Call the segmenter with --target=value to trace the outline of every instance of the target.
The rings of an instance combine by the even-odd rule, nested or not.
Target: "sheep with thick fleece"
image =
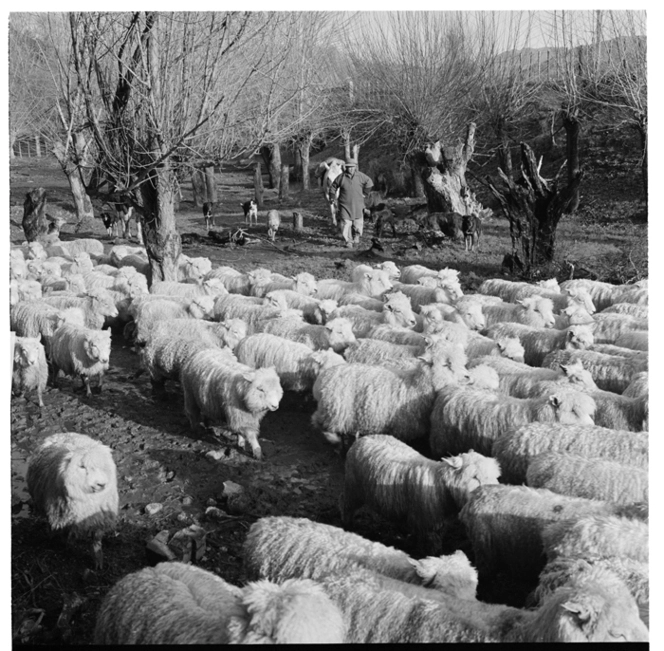
[[[622,293],[635,287],[631,285],[615,285],[608,283],[587,279],[565,280],[560,286],[562,291],[567,291],[581,288],[588,292],[598,312],[605,310],[608,307],[617,302],[617,297]]]
[[[142,246],[115,245],[109,250],[110,263],[119,268],[119,262],[125,257],[129,255],[141,255],[147,258],[146,249]]]
[[[403,268],[401,272],[401,282],[414,285],[418,284],[420,279],[425,277],[429,277],[436,280],[458,282],[459,271],[454,269],[445,268],[440,270],[436,270],[420,265],[410,265]]]
[[[64,322],[65,318],[62,311],[40,300],[38,301],[17,302],[10,307],[10,329],[15,332],[17,336],[39,338],[42,342],[48,356],[53,335],[59,326]]]
[[[432,332],[431,326],[426,324],[425,313],[430,320],[435,310],[440,314],[442,320],[462,325],[471,330],[478,331],[483,330],[486,326],[486,320],[481,307],[478,303],[467,303],[453,306],[444,303],[440,304],[432,304],[420,307],[420,313],[421,321],[414,330]],[[437,322],[434,316],[434,322]]]
[[[649,346],[648,330],[643,331],[637,331],[625,332],[618,337],[615,341],[615,346],[622,347],[637,351],[643,351],[647,353]]]
[[[431,425],[429,441],[433,455],[456,454],[472,449],[486,455],[491,455],[493,442],[506,432],[535,421],[540,422],[592,425],[595,403],[589,395],[564,389],[560,389],[544,397],[527,399],[513,398],[479,388],[449,385],[438,390],[431,416]]]
[[[56,380],[59,370],[68,376],[81,377],[86,390],[86,396],[91,397],[90,379],[97,377],[100,392],[103,384],[103,375],[108,370],[111,348],[111,332],[92,329],[71,323],[64,323],[57,329],[52,338],[50,349],[50,359],[53,369],[53,385],[56,386]]]
[[[229,293],[246,295],[250,295],[252,286],[256,283],[260,283],[267,284],[270,280],[272,275],[270,271],[266,269],[255,269],[244,274],[231,267],[222,266],[212,269],[204,278],[204,280],[215,278],[220,280]]]
[[[642,361],[640,362],[647,362],[648,358],[648,352],[624,347],[611,344],[594,344],[587,349],[590,353],[590,351],[604,354],[629,358]]]
[[[590,458],[603,458],[644,469],[648,469],[648,435],[645,431],[638,433],[614,430],[597,426],[592,427],[557,423],[530,423],[506,433],[495,441],[492,447],[492,455],[497,458],[501,465],[504,481],[516,484],[525,482],[528,463],[530,458],[538,454],[549,451],[581,455]]]
[[[520,281],[517,282],[499,278],[494,278],[483,281],[478,290],[478,293],[488,295],[500,297],[503,301],[512,303],[517,292],[521,289],[533,287],[532,284]],[[549,287],[544,289],[553,289]]]
[[[327,321],[325,325],[320,326],[305,323],[301,319],[285,318],[276,318],[262,322],[261,331],[307,345],[313,350],[324,350],[330,348],[336,353],[342,354],[347,346],[357,341],[352,331],[352,324],[347,318],[337,318]]]
[[[434,461],[423,456],[405,443],[392,436],[375,435],[358,438],[349,449],[345,463],[344,488],[342,507],[342,521],[345,527],[352,526],[354,513],[364,505],[389,520],[405,524],[408,531],[414,532],[419,544],[424,544],[427,534],[440,535],[451,516],[457,514],[477,487],[486,484],[498,483],[500,468],[495,460],[472,451],[457,456]],[[439,539],[433,545],[441,544]]]
[[[560,494],[625,504],[636,502],[648,502],[648,471],[636,467],[625,465],[615,461],[597,458],[589,459],[582,456],[557,452],[546,452],[530,458],[526,475],[526,485],[537,488],[545,488]]]
[[[275,644],[342,643],[345,631],[341,613],[318,584],[308,580],[287,580],[280,585],[264,580],[254,582],[240,588],[201,568],[178,562],[165,562],[127,575],[117,582],[106,595],[97,616],[94,634],[94,644],[113,645],[136,644]]]
[[[44,347],[38,338],[16,336],[14,343],[14,352],[12,378],[12,393],[17,396],[24,392],[36,390],[37,394],[39,407],[44,408],[42,395],[46,388],[48,377],[48,368]]]
[[[405,368],[410,368],[418,364],[417,359],[425,350],[427,344],[417,346],[397,344],[376,339],[364,338],[349,346],[344,353],[344,356],[349,363],[359,363],[371,365]]]
[[[635,373],[648,370],[648,360],[637,357],[623,357],[586,350],[557,350],[546,355],[542,361],[542,366],[555,368],[561,364],[580,362],[591,374],[599,389],[621,393],[626,389]]]
[[[402,551],[369,540],[340,528],[306,519],[283,516],[262,517],[250,527],[243,545],[244,569],[250,580],[267,576],[278,581],[290,578],[306,578],[318,580],[331,573],[346,574],[353,572],[355,568],[366,569],[408,584],[427,588],[432,599],[437,598],[438,592],[462,599],[475,599],[477,585],[477,574],[461,550],[449,556],[431,557],[415,560]]]
[[[411,307],[410,301],[401,291],[384,295],[384,310],[380,313],[354,305],[340,306],[330,315],[332,319],[342,317],[351,320],[354,335],[361,338],[366,337],[373,327],[384,324],[394,327],[413,328],[417,322]]]
[[[345,281],[334,279],[323,279],[318,281],[317,299],[331,299],[339,301],[346,294],[355,293],[367,296],[373,298],[379,298],[393,288],[393,283],[389,280],[388,273],[379,269],[374,269],[364,273],[362,277],[357,281]]]
[[[206,295],[210,296],[229,295],[222,282],[218,279],[209,279],[198,282],[184,282],[164,281],[154,282],[150,288],[150,293],[156,294],[191,297]]]
[[[611,305],[602,311],[602,314],[622,314],[631,316],[639,319],[646,320],[648,319],[648,306],[644,306],[633,303],[629,303],[616,303]]]
[[[45,277],[41,282],[43,295],[47,295],[53,292],[60,291],[65,291],[74,294],[84,294],[89,290],[87,289],[84,276],[80,274],[73,274],[66,278]]]
[[[314,276],[307,272],[302,272],[292,277],[282,280],[272,279],[269,283],[254,285],[251,290],[251,295],[263,297],[268,293],[277,290],[292,290],[304,296],[314,296],[317,292],[317,282]]]
[[[229,363],[228,354],[221,350],[209,349],[194,353],[181,367],[180,379],[184,395],[184,408],[192,430],[198,431],[200,419],[216,421],[225,419],[229,429],[237,434],[239,447],[244,449],[246,440],[250,444],[254,458],[261,459],[262,453],[258,440],[260,423],[267,412],[277,410],[284,393],[276,371],[272,368],[254,369],[241,363]]]
[[[326,439],[334,445],[344,444],[344,437],[379,433],[390,434],[404,441],[410,441],[426,437],[430,427],[429,420],[437,390],[449,382],[456,382],[467,377],[465,354],[461,348],[444,342],[437,343],[420,356],[418,365],[406,370],[358,364],[349,364],[326,369],[319,376],[313,388],[313,394],[318,403],[316,412],[312,415],[312,423],[321,430]]]
[[[75,308],[81,312],[86,326],[91,329],[102,329],[107,318],[118,317],[118,309],[116,308],[114,299],[106,290],[90,290],[83,296],[48,296],[43,298],[42,301],[59,309]]]
[[[119,268],[132,267],[137,271],[147,276],[150,271],[150,263],[146,256],[135,254],[129,254],[121,259],[118,263]]]
[[[438,304],[429,304],[421,307],[418,317],[421,321],[422,326],[421,330],[424,335],[435,334],[442,336],[451,342],[465,345],[476,333],[470,330],[466,323],[456,323],[450,320],[446,320]]]
[[[639,318],[624,314],[604,313],[599,313],[594,316],[593,334],[596,343],[615,343],[618,338],[624,334],[636,331],[645,331],[647,336],[648,324],[648,320]]]
[[[42,298],[42,287],[39,281],[26,279],[15,280],[19,301],[33,301]]]
[[[648,397],[649,388],[648,371],[643,371],[633,375],[630,383],[621,394],[626,397]]]
[[[490,304],[482,306],[481,309],[486,321],[486,327],[503,322],[514,322],[538,328],[552,328],[555,324],[555,318],[553,312],[553,304],[550,299],[536,295],[520,299],[512,303],[505,303],[494,305]]]
[[[620,293],[615,298],[615,302],[623,302],[630,303],[646,307],[648,306],[649,296],[647,288],[633,287]]]
[[[485,336],[473,333],[470,337],[465,345],[466,354],[469,360],[473,360],[487,356],[501,356],[519,362],[524,362],[525,356],[525,351],[522,344],[517,337],[499,337],[495,340]]]
[[[310,391],[316,379],[322,370],[331,366],[346,363],[343,357],[330,349],[313,351],[309,346],[266,333],[258,333],[247,337],[240,342],[235,351],[239,362],[253,368],[274,367],[283,389],[299,392]]]
[[[181,282],[189,280],[199,281],[212,270],[212,264],[209,258],[205,257],[200,257],[192,258],[186,255],[181,254],[178,260],[177,280]]]
[[[411,285],[400,282],[393,282],[393,290],[400,291],[409,297],[414,311],[419,313],[422,306],[434,303],[444,303],[453,305],[456,299],[460,296],[455,288],[437,285],[429,286],[421,284]],[[426,282],[423,278],[421,282]]]
[[[340,297],[338,301],[333,301],[338,305],[357,305],[364,308],[364,309],[371,310],[378,312],[382,312],[383,308],[383,300],[352,292]]]
[[[329,314],[332,310],[336,309],[337,305],[335,301],[326,300],[326,305],[320,305],[324,302],[317,299],[289,289],[283,289],[279,290],[273,290],[265,294],[264,298],[273,305],[281,304],[288,308],[301,310],[304,318],[307,322],[316,325],[322,325],[327,321]],[[324,309],[329,306],[328,310]]]
[[[592,332],[589,326],[585,325],[571,326],[564,330],[536,328],[516,323],[500,323],[489,327],[486,334],[491,338],[496,339],[500,337],[518,337],[525,349],[525,363],[532,366],[541,366],[544,359],[549,353],[561,349],[572,351],[583,350],[594,343]]]
[[[388,278],[392,281],[400,279],[401,271],[395,263],[391,261],[386,261],[372,266],[360,264],[353,268],[351,274],[351,278],[353,282],[358,282],[361,278],[362,274],[372,270],[374,268],[387,272]]]
[[[511,302],[515,302],[524,298],[532,296],[538,296],[550,299],[552,302],[553,311],[558,314],[564,309],[570,306],[580,305],[591,315],[596,312],[596,308],[589,293],[582,288],[570,289],[562,291],[554,291],[535,285],[528,285],[517,290]]]
[[[303,326],[307,325],[303,320],[301,311],[283,307],[275,307],[264,302],[260,305],[254,304],[245,299],[252,297],[241,297],[228,294],[216,298],[214,305],[214,320],[226,320],[232,318],[239,318],[247,323],[248,334],[254,334],[263,330],[265,326],[273,321],[288,321]]]
[[[474,552],[475,561],[480,577],[489,577],[502,570],[524,580],[535,580],[545,563],[542,533],[545,526],[551,523],[585,515],[620,515],[623,507],[613,503],[561,495],[545,489],[506,485],[482,485],[473,492],[459,514],[460,520],[464,524]]]
[[[102,241],[92,238],[84,238],[66,242],[59,242],[58,245],[63,248],[71,259],[75,259],[76,255],[82,252],[90,254],[101,255],[104,253],[104,246]]]
[[[347,629],[346,643],[433,643],[510,642],[601,642],[619,640],[648,641],[648,630],[639,617],[636,603],[624,584],[611,575],[584,577],[558,590],[537,610],[529,610],[471,600],[440,596],[435,602],[428,597],[429,590],[412,586],[404,593],[404,583],[367,570],[358,569],[348,574],[331,574],[321,580],[323,589],[342,610]]]
[[[28,460],[26,479],[29,492],[36,510],[45,514],[53,531],[67,531],[70,537],[92,536],[92,547],[96,568],[101,568],[103,564],[102,539],[104,533],[114,528],[118,512],[118,495],[115,465],[110,448],[84,434],[69,432],[51,435],[42,441],[40,446]]]

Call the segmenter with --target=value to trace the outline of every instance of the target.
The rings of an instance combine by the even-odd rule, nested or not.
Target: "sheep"
[[[39,281],[26,279],[15,280],[18,296],[18,301],[33,301],[42,298],[42,288]]]
[[[421,284],[415,285],[411,285],[395,281],[393,284],[393,290],[400,291],[409,297],[414,311],[419,313],[422,306],[434,303],[444,303],[453,305],[459,295],[455,287],[446,285],[442,286],[435,284],[432,286],[426,286]]]
[[[115,305],[113,297],[104,290],[90,290],[83,297],[71,296],[48,296],[41,299],[46,303],[60,309],[71,308],[75,308],[81,312],[86,327],[100,330],[104,325],[106,318],[118,317],[118,310]]]
[[[429,419],[435,398],[436,390],[448,382],[454,382],[466,377],[465,356],[460,348],[444,342],[438,342],[420,357],[418,365],[406,370],[357,364],[328,368],[320,374],[313,388],[313,394],[317,401],[317,409],[312,418],[313,425],[322,431],[325,438],[336,447],[344,443],[343,437],[377,433],[390,434],[406,442],[426,437],[429,431]]]
[[[178,562],[165,562],[127,575],[115,584],[104,598],[95,623],[94,644],[114,645],[135,644],[281,644],[343,642],[344,626],[341,614],[319,585],[309,580],[288,580],[279,585],[263,580],[252,583],[240,588],[201,568]]]
[[[358,569],[349,574],[331,574],[321,580],[324,590],[342,610],[347,628],[346,643],[458,643],[481,642],[597,642],[619,640],[648,641],[648,630],[640,619],[635,601],[625,586],[611,574],[580,578],[570,585],[566,585],[547,598],[542,607],[534,611],[471,600],[442,597],[434,602],[428,598],[429,590],[421,588],[417,596],[414,585],[404,594],[403,583],[363,569]]]
[[[348,347],[344,353],[346,360],[351,363],[359,363],[378,366],[396,367],[406,369],[418,364],[417,357],[423,353],[427,346],[412,346],[392,343],[387,341],[366,338],[358,341]]]
[[[345,294],[340,297],[338,301],[334,301],[339,305],[357,305],[365,309],[379,312],[383,312],[383,301],[380,299],[372,298],[368,296],[352,292],[351,293]]]
[[[571,326],[564,330],[533,328],[525,325],[514,323],[500,323],[489,327],[486,334],[491,338],[507,337],[514,336],[519,338],[525,350],[525,363],[532,366],[541,366],[546,355],[558,349],[571,350],[582,350],[593,344],[593,337],[591,329],[586,325]]]
[[[515,337],[499,337],[495,340],[482,335],[472,334],[465,345],[465,351],[468,359],[473,360],[482,358],[486,356],[501,356],[519,362],[524,362],[525,355],[525,351],[519,339]]]
[[[310,391],[317,377],[322,370],[331,366],[346,363],[344,358],[331,350],[322,350],[314,351],[307,345],[287,340],[268,333],[258,333],[247,337],[238,344],[236,354],[239,362],[253,368],[268,367],[274,367],[279,377],[281,385],[284,389],[299,392]]]
[[[419,283],[420,278],[426,277],[430,277],[437,280],[446,281],[458,282],[459,271],[454,269],[445,268],[437,271],[421,265],[411,265],[404,267],[401,271],[401,282],[414,285]]]
[[[562,558],[548,562],[540,574],[538,586],[530,597],[530,601],[541,604],[550,594],[574,581],[586,576],[591,577],[601,572],[610,572],[622,581],[636,601],[640,617],[645,626],[649,627],[649,571],[648,564],[622,558],[601,559],[594,557],[588,558],[572,557],[574,558]]]
[[[616,303],[611,305],[602,311],[602,314],[620,314],[629,315],[639,319],[646,320],[648,319],[648,307],[632,303]]]
[[[280,226],[281,222],[280,213],[276,210],[273,209],[268,211],[267,218],[267,232],[268,236],[273,243],[276,238],[276,234]]]
[[[44,346],[37,337],[15,337],[12,378],[12,394],[19,395],[25,391],[36,390],[40,409],[44,408],[42,395],[46,388],[48,377],[48,368]]]
[[[648,471],[609,460],[595,458],[591,459],[577,455],[555,452],[546,452],[529,458],[526,476],[526,485],[536,488],[545,488],[560,494],[614,502],[621,504],[628,504],[634,502],[648,502]]]
[[[84,252],[89,254],[102,255],[104,252],[104,247],[103,242],[92,238],[84,238],[66,242],[59,242],[58,246],[62,248],[71,259],[73,260],[78,253]]]
[[[39,338],[43,343],[47,356],[49,355],[51,342],[53,335],[59,326],[64,322],[65,318],[62,311],[41,301],[18,302],[10,307],[10,329],[15,332],[17,336]]]
[[[198,432],[201,415],[206,421],[225,419],[230,430],[237,434],[238,446],[244,450],[245,440],[249,442],[254,458],[261,460],[262,453],[258,440],[260,423],[267,412],[277,410],[284,393],[276,371],[272,368],[253,369],[241,363],[229,363],[227,354],[214,348],[194,353],[183,365],[181,369],[180,379],[184,395],[184,408],[192,430]]]
[[[644,331],[639,331],[625,332],[618,337],[615,341],[616,346],[623,347],[637,351],[645,351],[647,354],[648,348],[648,330]]]
[[[566,291],[581,288],[588,292],[598,312],[601,312],[613,304],[618,302],[617,297],[624,292],[634,288],[633,286],[627,285],[616,285],[588,279],[579,279],[575,280],[564,281],[560,286],[562,291]]]
[[[150,263],[146,256],[131,253],[119,259],[118,266],[121,267],[132,267],[137,271],[146,276],[150,273]]]
[[[486,321],[486,327],[503,322],[514,322],[537,328],[552,328],[555,324],[555,318],[553,312],[553,304],[550,299],[540,296],[531,296],[519,300],[514,303],[504,303],[497,305],[484,305],[481,309]]]
[[[393,281],[395,280],[399,280],[401,275],[401,271],[393,261],[386,261],[376,265],[373,267],[387,272],[389,280]],[[359,282],[362,276],[362,274],[372,270],[372,266],[360,264],[353,268],[351,275],[352,282]]]
[[[468,303],[452,306],[444,303],[440,304],[435,303],[420,307],[420,315],[422,319],[415,329],[418,332],[427,329],[430,333],[433,329],[425,324],[425,314],[429,316],[429,319],[438,324],[438,321],[434,314],[434,310],[438,312],[444,321],[460,324],[471,330],[480,331],[486,327],[486,320],[481,307],[478,303]]]
[[[482,485],[473,491],[459,515],[471,542],[476,564],[480,577],[489,578],[502,570],[509,572],[513,577],[528,581],[534,580],[545,565],[542,537],[543,528],[549,523],[591,514],[608,515],[621,514],[621,506],[611,503],[557,494],[549,490],[524,486]]]
[[[593,334],[596,343],[606,343],[613,344],[622,335],[636,331],[645,331],[647,337],[648,323],[647,319],[641,319],[629,315],[606,313],[595,314],[594,321]]]
[[[423,333],[417,333],[410,329],[381,324],[376,325],[367,333],[367,337],[407,345],[424,345],[426,336],[433,335],[440,339],[465,346],[473,335],[465,325],[444,321],[435,306],[423,306],[421,313],[423,324]]]
[[[283,318],[265,321],[262,326],[262,331],[271,334],[305,344],[313,350],[321,350],[332,348],[334,352],[341,354],[351,344],[357,341],[352,331],[352,324],[347,318],[337,318],[329,320],[322,326],[308,324],[298,319]]]
[[[627,388],[634,374],[648,370],[648,358],[615,356],[587,350],[558,350],[547,354],[542,361],[542,366],[554,368],[561,364],[580,362],[591,374],[599,389],[621,393]]]
[[[34,241],[29,243],[25,241],[20,247],[23,253],[25,261],[36,259],[46,259],[48,255],[43,245],[39,242]]]
[[[239,318],[247,323],[247,331],[249,335],[262,331],[268,322],[277,321],[286,321],[298,324],[302,326],[306,325],[302,317],[301,311],[283,307],[276,307],[265,303],[264,299],[260,299],[262,304],[256,304],[246,299],[253,297],[241,297],[230,294],[217,297],[214,303],[214,320],[225,320],[231,318]]]
[[[649,389],[648,374],[646,370],[633,375],[630,383],[621,394],[626,397],[648,397],[648,387]]]
[[[53,386],[55,386],[58,372],[62,371],[65,375],[81,377],[86,390],[86,396],[91,397],[90,379],[97,377],[100,392],[103,384],[103,374],[108,370],[111,346],[111,334],[109,330],[104,331],[92,329],[71,323],[64,323],[55,332],[52,338],[50,349],[50,359],[53,369]]]
[[[386,271],[376,269],[365,273],[360,280],[353,282],[344,281],[335,279],[323,279],[318,281],[317,299],[332,299],[338,301],[345,295],[354,293],[359,294],[373,298],[379,298],[393,288],[393,284],[390,280]]]
[[[118,512],[118,495],[115,465],[110,448],[84,434],[68,432],[48,436],[28,459],[26,479],[27,487],[37,512],[44,513],[52,530],[67,532],[70,538],[89,535],[92,539],[92,548],[96,570],[103,567],[102,537],[104,533],[114,528]]]
[[[271,304],[281,304],[289,308],[301,310],[304,318],[307,322],[316,325],[321,325],[326,322],[328,315],[325,310],[321,305],[322,301],[305,295],[290,289],[283,289],[279,290],[273,290],[265,294],[264,298],[268,300]],[[330,306],[332,310],[336,309],[336,302],[331,300],[332,305]]]
[[[44,277],[41,282],[43,295],[47,295],[56,291],[65,291],[72,294],[84,294],[89,290],[87,289],[84,276],[80,274],[72,274],[66,278]]]
[[[512,303],[517,292],[521,289],[533,287],[530,283],[522,282],[517,282],[504,279],[495,278],[485,280],[480,286],[478,292],[482,294],[500,297],[502,301]],[[553,289],[549,287],[548,289]]]
[[[145,247],[141,246],[115,245],[110,249],[109,254],[110,264],[119,267],[120,265],[120,261],[125,257],[129,255],[141,256],[147,261],[147,255]]]
[[[269,293],[276,290],[291,290],[305,296],[311,296],[317,293],[317,283],[315,278],[311,273],[303,272],[290,278],[283,280],[277,280],[271,279],[271,281],[264,284],[255,284],[250,291],[251,295],[264,297]]]
[[[365,505],[387,519],[406,524],[407,530],[414,533],[418,544],[423,544],[428,534],[439,537],[450,517],[458,513],[474,489],[483,484],[498,483],[500,468],[495,460],[472,451],[458,456],[435,461],[426,458],[393,436],[373,435],[357,439],[350,448],[346,457],[342,509],[342,521],[345,527],[352,526],[354,513]],[[440,538],[434,545],[440,545]]]
[[[306,578],[318,580],[331,573],[347,574],[356,568],[367,569],[406,583],[427,588],[432,599],[436,598],[438,592],[462,599],[474,599],[477,587],[477,574],[461,550],[449,556],[432,557],[416,560],[401,551],[364,538],[336,527],[302,518],[283,516],[262,517],[250,527],[243,545],[244,570],[250,579],[266,576],[279,581],[290,578]]]
[[[642,362],[647,362],[648,358],[648,352],[624,347],[611,344],[594,344],[586,350],[608,355],[617,356],[639,360]]]
[[[411,307],[410,301],[401,291],[383,295],[384,308],[382,313],[364,309],[359,306],[340,306],[330,315],[331,319],[342,317],[349,319],[352,324],[353,334],[357,337],[366,337],[372,328],[378,325],[384,324],[394,327],[413,328],[417,322]]]
[[[80,252],[73,257],[73,261],[64,262],[61,266],[61,273],[63,277],[67,277],[73,274],[83,274],[92,271],[94,267],[90,255],[86,252]]]
[[[178,260],[177,279],[180,282],[191,280],[199,281],[212,270],[212,264],[209,258],[203,257],[191,258],[183,254],[181,254]]]
[[[182,296],[192,298],[198,296],[212,296],[227,295],[228,293],[222,282],[218,279],[209,279],[199,282],[191,283],[167,281],[154,282],[150,289],[150,293],[175,296]]]
[[[492,456],[496,457],[501,465],[504,481],[516,484],[525,482],[528,462],[530,457],[548,451],[557,451],[580,455],[590,458],[600,458],[612,460],[644,469],[648,469],[648,434],[643,432],[637,433],[613,430],[597,426],[590,427],[577,425],[534,423],[530,423],[504,434],[493,442]]]
[[[266,269],[256,269],[243,274],[232,268],[228,267],[219,267],[210,271],[203,279],[206,280],[213,278],[219,278],[229,293],[236,294],[249,295],[252,289],[256,285],[264,285],[270,282],[272,275],[270,271]]]

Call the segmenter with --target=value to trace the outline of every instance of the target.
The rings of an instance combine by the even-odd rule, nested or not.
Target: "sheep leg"
[[[88,398],[92,396],[92,392],[91,390],[89,377],[86,375],[82,375],[83,385],[85,387],[86,391],[86,397],[89,397]]]
[[[99,570],[103,569],[103,552],[102,547],[101,532],[95,532],[93,536],[92,545],[92,552],[94,559],[94,566],[95,570]]]
[[[101,373],[100,371],[98,384],[99,392],[101,393],[103,385],[103,381],[104,375],[103,370]]]
[[[254,458],[258,460],[262,460],[262,451],[258,441],[258,431],[251,429],[244,429],[237,434],[238,438],[238,446],[245,450],[245,440],[250,444]]]
[[[42,396],[42,392],[41,387],[38,387],[37,390],[38,399],[38,403],[40,408],[40,410],[44,408],[45,407]]]

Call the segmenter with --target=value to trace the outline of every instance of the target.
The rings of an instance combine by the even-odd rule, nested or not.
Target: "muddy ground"
[[[65,377],[44,395],[45,408],[40,414],[35,395],[11,399],[12,631],[14,644],[90,644],[96,613],[104,594],[123,575],[160,560],[146,544],[162,531],[170,536],[194,523],[205,530],[206,549],[197,564],[240,586],[244,583],[241,548],[248,527],[264,515],[291,515],[340,526],[338,500],[343,482],[343,461],[309,423],[316,404],[309,395],[286,394],[277,412],[268,413],[261,426],[262,463],[239,451],[219,426],[202,439],[191,435],[178,383],[168,383],[165,396],[153,395],[149,379],[127,341],[117,331],[113,336],[111,360],[103,391],[87,399],[79,382]],[[308,270],[317,277],[348,278],[350,266],[358,262],[392,259],[401,266],[414,263],[461,269],[464,291],[473,291],[484,278],[500,275],[502,257],[511,248],[507,222],[496,217],[487,222],[479,254],[464,253],[463,244],[444,241],[431,248],[410,230],[381,240],[382,251],[371,250],[371,226],[367,225],[361,246],[355,251],[342,248],[338,233],[332,228],[318,187],[304,193],[293,183],[290,199],[279,204],[274,190],[268,190],[259,225],[248,230],[253,242],[232,248],[211,243],[206,236],[201,211],[193,204],[190,187],[184,186],[178,221],[185,254],[210,257],[214,265],[231,265],[242,271],[261,266],[288,275]],[[117,531],[104,539],[105,569],[94,572],[88,547],[82,542],[66,547],[49,537],[46,523],[32,515],[25,483],[26,458],[47,435],[68,431],[86,433],[112,447],[117,466],[121,509]],[[639,199],[638,180],[625,173],[623,185],[605,180],[614,189],[610,200],[599,190],[586,198],[586,210],[577,220],[564,220],[559,229],[560,260],[571,260],[601,276],[640,274],[647,268],[645,207]],[[73,207],[64,177],[52,159],[33,159],[12,164],[11,186],[10,239],[14,245],[24,240],[20,226],[25,193],[39,185],[48,189],[49,211],[73,218]],[[253,195],[251,168],[222,168],[218,177],[221,200],[215,211],[217,230],[242,225],[241,203]],[[359,515],[355,532],[414,554],[412,540],[373,514]],[[520,606],[532,585],[516,584],[504,576],[499,582],[480,582],[480,598]],[[282,224],[275,247],[266,240],[265,213],[270,208],[281,210]],[[100,220],[74,236],[71,223],[64,227],[62,238],[95,237],[111,247]],[[443,552],[461,549],[473,557],[461,526],[452,527]],[[242,487],[243,499],[228,502],[223,490],[228,480]],[[292,211],[304,214],[304,232],[293,232]],[[151,515],[145,506],[162,505]],[[391,200],[395,205],[407,205],[410,200]]]

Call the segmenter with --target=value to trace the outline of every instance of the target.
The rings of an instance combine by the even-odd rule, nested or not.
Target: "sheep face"
[[[462,508],[473,491],[480,486],[487,484],[498,484],[498,479],[500,475],[500,468],[498,462],[493,458],[484,456],[472,450],[454,457],[442,459],[443,464],[447,466],[446,473],[452,471],[453,475],[451,479],[447,478],[446,483],[450,488],[458,507]]]
[[[378,265],[378,268],[384,271],[386,271],[390,280],[398,280],[401,275],[401,271],[394,262],[390,261],[386,261]]]
[[[288,309],[288,305],[286,299],[282,294],[277,291],[273,291],[265,295],[264,300],[264,304],[277,309],[284,310]]]
[[[397,292],[385,296],[384,310],[385,318],[385,323],[394,326],[398,326],[408,328],[414,328],[417,322],[415,315],[413,312],[409,298],[401,292]]]
[[[322,317],[322,322],[325,323],[327,322],[332,312],[337,309],[338,305],[337,301],[330,299],[325,299],[319,302],[319,307]]]
[[[496,345],[500,355],[518,362],[525,363],[525,350],[519,339],[514,337],[510,337],[497,340]]]
[[[83,347],[86,354],[91,361],[100,363],[105,365],[109,364],[111,344],[111,332],[107,330],[105,331],[95,331],[93,336],[88,334],[84,340]]]
[[[19,337],[16,341],[14,356],[14,362],[20,366],[25,367],[37,365],[39,361],[41,344],[38,338],[26,337]]]
[[[555,414],[555,420],[561,424],[578,425],[594,425],[593,419],[596,408],[595,402],[590,395],[585,394],[572,391],[560,391],[555,394],[550,396],[548,402],[553,407]]]
[[[301,294],[308,296],[314,295],[318,291],[316,279],[312,274],[304,272],[293,277],[295,284],[294,290]]]
[[[283,390],[280,383],[279,378],[274,367],[264,367],[245,373],[243,376],[247,384],[243,391],[243,401],[248,411],[252,413],[259,413],[269,411],[276,411],[283,396]]]
[[[81,451],[76,451],[68,454],[65,460],[64,474],[65,487],[70,498],[83,497],[89,494],[101,493],[108,487],[114,487],[116,470],[110,454],[103,448],[95,447]]]
[[[585,349],[589,347],[594,343],[594,339],[592,331],[588,326],[582,325],[577,325],[568,327],[567,336],[565,342],[565,349]]]
[[[206,319],[212,318],[214,311],[215,296],[202,295],[193,299],[188,309],[193,318]]]
[[[582,306],[591,315],[595,313],[596,309],[590,295],[587,290],[586,290],[581,287],[571,288],[567,292],[569,304]]]
[[[578,361],[574,363],[565,365],[561,364],[560,367],[563,372],[571,384],[594,390],[599,390],[590,372],[583,368],[582,362]]]
[[[112,298],[106,294],[92,294],[91,292],[93,310],[100,316],[109,317],[114,317],[118,316],[118,311]]]
[[[437,327],[444,321],[443,317],[439,310],[434,305],[425,305],[420,308],[420,312],[423,322],[423,333],[432,333],[437,331]]]
[[[469,329],[477,331],[483,331],[486,327],[486,320],[479,303],[471,304],[473,303],[456,308],[462,319]]]
[[[338,318],[330,320],[325,326],[329,331],[329,343],[334,352],[341,353],[351,344],[357,341],[352,329],[352,323],[347,318]]]
[[[247,325],[242,319],[229,319],[224,324],[225,335],[224,336],[226,345],[232,349],[236,347],[239,342],[247,336]]]

